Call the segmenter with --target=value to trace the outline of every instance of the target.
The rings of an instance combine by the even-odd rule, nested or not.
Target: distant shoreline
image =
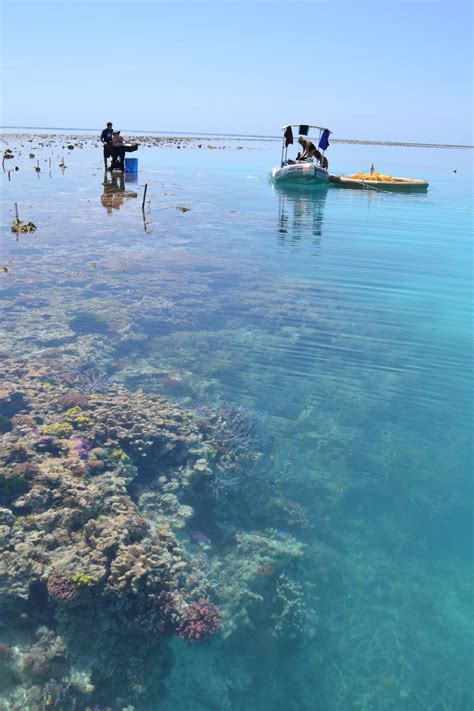
[[[332,143],[369,145],[383,145],[390,146],[409,147],[432,148],[470,149],[474,149],[474,146],[461,144],[440,144],[420,143],[412,142],[390,141],[369,140],[349,139],[332,139]]]
[[[133,136],[139,136],[143,139],[152,139],[162,137],[168,139],[178,139],[223,140],[268,141],[270,142],[281,141],[281,136],[275,136],[233,134],[188,132],[142,131],[124,129],[123,133]],[[101,129],[54,127],[0,126],[0,135],[14,135],[16,131],[22,131],[21,135],[49,136],[58,135],[62,132],[77,133],[76,137],[82,136],[90,138],[92,134],[99,136]],[[335,144],[376,145],[397,147],[428,148],[473,149],[473,145],[459,144],[443,144],[401,141],[368,140],[345,138],[331,138],[331,142]],[[41,134],[41,131],[48,131],[48,134]],[[80,134],[86,130],[87,134]]]

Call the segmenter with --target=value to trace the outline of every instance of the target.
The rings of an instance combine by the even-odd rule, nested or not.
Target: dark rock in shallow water
[[[24,222],[20,220],[15,219],[11,228],[12,232],[19,233],[28,233],[35,232],[37,228],[35,224],[30,221],[28,222]]]
[[[110,328],[106,317],[100,314],[94,312],[82,311],[81,312],[77,312],[69,322],[69,327],[75,332],[79,334],[96,333],[104,333]]]
[[[16,499],[23,494],[29,489],[29,483],[21,476],[14,476],[8,477],[0,474],[0,505],[4,506],[8,506]]]
[[[26,405],[25,394],[21,389],[15,390],[10,390],[2,392],[0,390],[0,414],[5,417],[10,418],[17,414],[20,410],[24,409]]]
[[[0,433],[5,433],[11,430],[12,429],[12,425],[10,419],[10,418],[0,414]]]

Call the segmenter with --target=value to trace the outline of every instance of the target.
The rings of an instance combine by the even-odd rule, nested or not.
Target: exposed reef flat
[[[138,143],[141,148],[168,148],[183,149],[187,148],[216,150],[217,149],[252,150],[259,149],[255,144],[264,141],[276,141],[272,138],[263,139],[257,138],[213,136],[197,136],[165,135],[159,136],[135,134],[123,131],[126,140],[131,143]],[[28,148],[28,144],[33,144],[39,148],[57,148],[67,150],[72,150],[90,147],[101,148],[99,136],[77,133],[57,134],[36,132],[32,133],[5,133],[0,133],[0,142],[9,146],[15,146],[17,152],[23,148]]]
[[[281,136],[236,135],[204,134],[174,135],[170,133],[154,134],[139,133],[132,131],[122,131],[129,141],[133,143],[139,143],[141,147],[178,148],[194,148],[203,149],[228,148],[252,150],[254,143],[271,142],[281,142]],[[3,129],[0,133],[0,140],[6,143],[17,142],[21,145],[34,140],[41,140],[47,146],[53,146],[60,142],[68,143],[75,147],[82,147],[93,144],[99,146],[99,130],[96,137],[88,133],[75,132],[71,130],[66,133],[54,132],[43,133],[40,129],[32,129],[28,132],[16,133],[14,129]],[[437,144],[421,142],[340,138],[331,136],[331,144],[374,145],[399,147],[428,148],[465,149],[472,149],[474,146],[463,144]]]

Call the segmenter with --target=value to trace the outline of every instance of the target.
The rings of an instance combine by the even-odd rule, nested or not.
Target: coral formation
[[[21,412],[15,415],[11,430],[5,433],[0,477],[3,507],[0,511],[1,548],[0,581],[4,608],[10,610],[11,619],[20,622],[25,606],[31,619],[46,614],[56,630],[61,630],[67,668],[83,659],[84,631],[79,628],[84,614],[96,619],[96,629],[88,634],[88,662],[96,688],[113,682],[132,698],[143,698],[143,675],[151,672],[146,664],[133,666],[133,682],[122,661],[112,664],[110,639],[132,634],[140,640],[140,655],[149,648],[161,645],[172,632],[189,641],[217,633],[221,617],[217,607],[208,601],[208,584],[173,532],[173,521],[178,531],[193,510],[179,503],[180,492],[185,492],[193,478],[206,476],[206,436],[194,418],[163,399],[140,392],[132,393],[116,386],[64,411],[64,401],[70,401],[61,371],[47,365],[47,381],[37,368],[11,359],[2,362],[3,384],[0,407],[8,410],[22,383]],[[25,668],[32,680],[47,676],[37,659],[39,647],[32,645]],[[146,503],[145,491],[153,492],[153,516],[145,506],[142,513],[128,490]],[[101,629],[112,622],[114,630],[107,642]],[[107,644],[110,672],[100,665]],[[173,600],[173,615],[164,608],[163,596]],[[157,680],[165,671],[156,669]]]
[[[85,699],[84,691],[64,680],[87,669],[98,700],[111,685],[130,702],[146,705],[168,669],[166,642],[173,634],[185,642],[203,641],[221,631],[227,639],[239,626],[266,628],[273,636],[298,634],[306,639],[309,614],[301,601],[298,586],[285,576],[304,556],[304,547],[289,533],[272,529],[221,536],[221,558],[208,535],[191,527],[183,538],[179,533],[193,516],[199,516],[209,487],[236,491],[235,481],[248,477],[257,458],[258,421],[250,412],[228,406],[194,415],[161,397],[109,383],[104,391],[78,398],[77,376],[70,377],[72,369],[48,360],[40,367],[7,358],[1,364],[4,379],[0,410],[11,412],[11,402],[17,401],[10,431],[4,433],[4,463],[0,471],[5,490],[1,512],[2,550],[0,575],[4,604],[19,621],[25,606],[32,620],[46,616],[49,631],[40,644],[33,641],[24,653],[34,661],[53,634],[60,640],[64,652],[57,678],[61,685],[59,697]],[[119,651],[123,640],[131,635],[135,639],[137,652],[127,661],[110,653],[110,642]],[[37,694],[40,664],[33,661],[23,666],[30,678],[29,695]],[[86,635],[82,623],[85,614],[93,621],[94,632]],[[152,672],[149,659],[161,656],[164,662]],[[218,516],[218,509],[213,515],[210,497],[206,515]],[[222,526],[217,518],[208,520],[211,527]],[[92,372],[79,366],[76,372]]]
[[[177,635],[182,639],[189,641],[196,641],[214,634],[219,630],[221,623],[221,616],[218,607],[210,603],[203,598],[199,599],[189,604],[181,617],[181,621],[177,629]]]
[[[47,582],[47,590],[50,597],[59,602],[67,603],[73,600],[77,597],[77,589],[72,579],[54,570],[49,576]]]

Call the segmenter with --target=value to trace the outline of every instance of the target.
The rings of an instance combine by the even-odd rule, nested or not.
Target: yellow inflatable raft
[[[358,173],[352,175],[330,176],[330,181],[339,187],[358,189],[389,190],[390,191],[422,191],[427,189],[429,184],[427,181],[423,180],[399,177],[394,177],[378,173]]]

